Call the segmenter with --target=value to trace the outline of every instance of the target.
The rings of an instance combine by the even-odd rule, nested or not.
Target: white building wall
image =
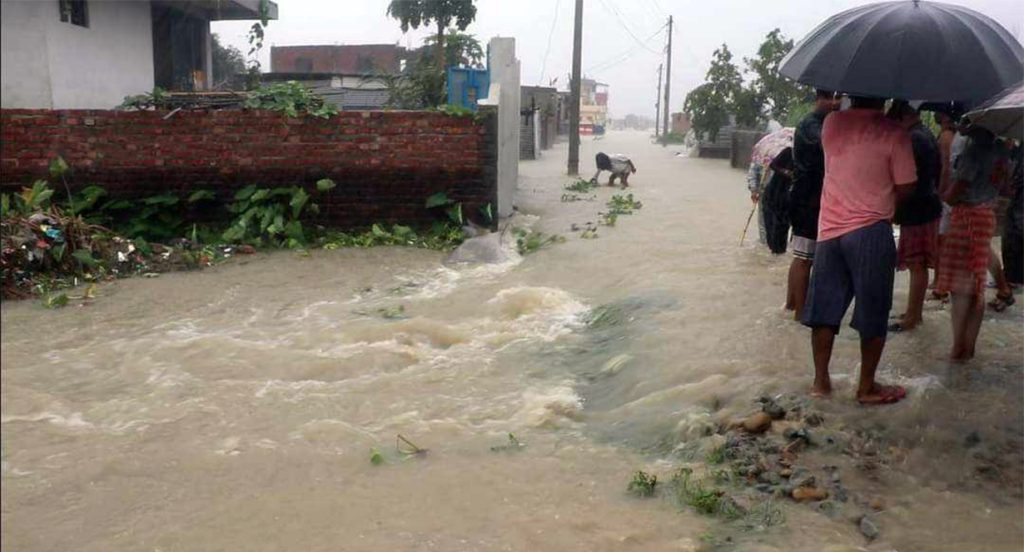
[[[520,62],[515,56],[515,38],[494,37],[490,41],[488,47],[488,65],[490,72],[490,85],[487,98],[478,103],[485,105],[498,105],[498,199],[497,212],[499,217],[506,217],[512,214],[515,190],[518,182],[518,169],[520,145]]]
[[[53,0],[4,0],[0,5],[2,9],[2,59],[0,65],[2,72],[2,106],[6,108],[113,108],[122,102],[125,96],[150,91],[154,85],[152,23],[149,0],[89,0],[88,5],[89,27],[81,27],[60,21],[57,2]]]

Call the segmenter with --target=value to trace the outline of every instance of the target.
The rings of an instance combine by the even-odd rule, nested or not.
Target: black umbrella
[[[988,98],[1024,78],[1024,49],[1010,33],[989,17],[961,6],[914,0],[907,0],[866,5],[837,14],[818,26],[787,55],[781,65],[781,74],[799,82],[825,89],[866,96],[920,100],[977,102]]]

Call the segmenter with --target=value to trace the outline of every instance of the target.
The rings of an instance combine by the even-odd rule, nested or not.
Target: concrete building
[[[488,96],[479,100],[478,104],[482,106],[493,106],[497,111],[497,213],[499,217],[507,217],[512,214],[515,189],[518,183],[519,167],[521,99],[520,90],[521,64],[516,57],[515,38],[495,37],[488,42],[488,67],[490,74]]]
[[[410,52],[403,47],[391,44],[363,44],[359,45],[321,45],[275,46],[271,47],[271,71],[283,73],[312,73],[361,74],[376,73],[394,75],[401,73],[403,62],[409,58]]]
[[[540,156],[540,152],[551,148],[558,133],[558,114],[560,97],[556,88],[533,86],[521,86],[521,103],[520,159],[535,159]]]
[[[580,102],[580,134],[587,135],[603,132],[608,122],[608,85],[591,79],[581,79]]]
[[[258,19],[260,0],[132,0],[5,0],[0,3],[0,104],[4,108],[112,108],[120,104],[126,96],[149,91],[156,86],[169,90],[203,90],[213,86],[210,21]],[[277,19],[277,4],[270,1],[270,19]]]

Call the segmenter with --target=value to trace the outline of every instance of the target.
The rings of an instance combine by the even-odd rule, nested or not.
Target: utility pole
[[[659,130],[660,126],[659,121],[661,114],[661,97],[662,77],[663,65],[659,63],[658,72],[659,76],[656,100],[655,134],[657,139],[659,135]]]
[[[572,77],[570,85],[570,94],[569,149],[567,169],[568,175],[579,175],[579,158],[580,140],[579,129],[580,123],[581,79],[581,61],[583,10],[583,0],[575,0],[575,14],[572,71]]]
[[[669,133],[670,115],[670,90],[671,78],[672,52],[673,18],[669,15],[668,26],[667,60],[666,64],[665,79],[664,110],[664,118],[663,137],[667,138]],[[667,146],[667,140],[663,140],[663,146]]]

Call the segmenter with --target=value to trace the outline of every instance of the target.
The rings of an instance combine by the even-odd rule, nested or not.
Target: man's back
[[[891,220],[895,213],[896,200],[895,185],[915,183],[916,169],[909,134],[896,123],[885,118],[880,110],[856,108],[833,114],[825,121],[822,132],[822,142],[825,153],[825,174],[819,223],[819,241],[828,240],[884,220]]]
[[[806,115],[797,126],[794,134],[793,157],[793,187],[790,199],[791,203],[791,212],[794,234],[811,239],[816,237],[824,170],[824,158],[821,141],[822,124],[828,112],[815,112]]]

